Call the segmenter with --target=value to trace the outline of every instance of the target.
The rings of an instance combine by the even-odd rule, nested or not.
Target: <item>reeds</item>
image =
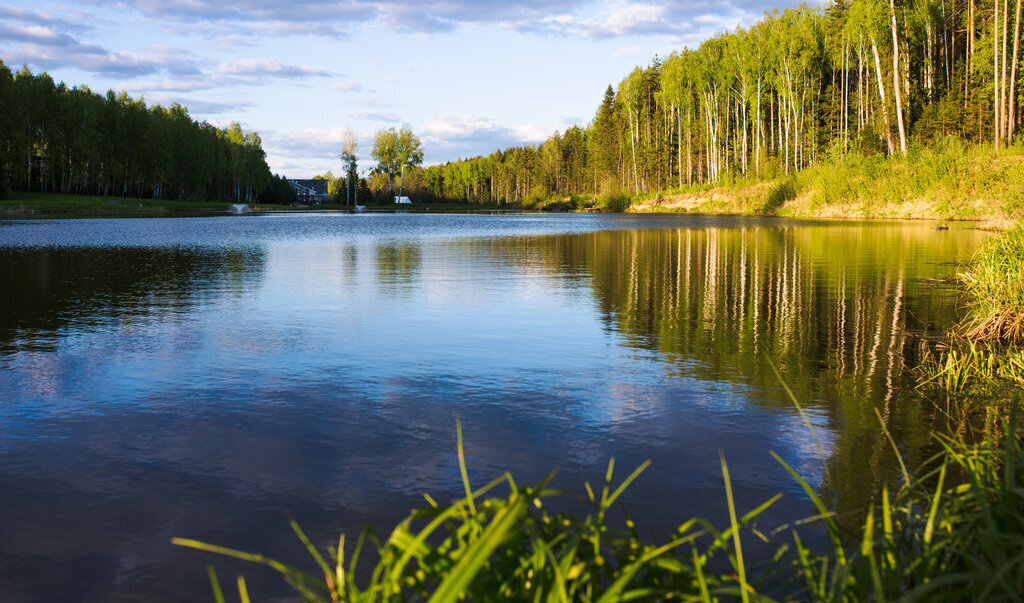
[[[973,299],[970,318],[963,324],[962,335],[973,341],[989,341],[1015,345],[1024,344],[1024,225],[1017,224],[1001,234],[991,238],[979,250],[970,271],[960,275]]]
[[[881,489],[858,533],[846,533],[810,485],[776,455],[818,510],[813,520],[824,524],[831,545],[816,551],[805,543],[796,527],[780,529],[767,536],[752,524],[779,496],[741,515],[734,503],[728,467],[722,456],[722,470],[731,525],[721,531],[702,519],[686,519],[665,544],[648,543],[639,537],[634,523],[623,510],[624,529],[614,529],[607,518],[624,491],[648,467],[646,462],[616,484],[612,460],[599,491],[585,483],[583,496],[549,488],[552,474],[534,486],[519,486],[508,473],[477,490],[470,489],[459,430],[459,459],[466,496],[445,506],[427,497],[428,505],[399,523],[384,542],[365,529],[347,559],[344,536],[324,556],[292,520],[292,528],[311,554],[313,573],[257,555],[187,539],[174,539],[174,543],[266,565],[278,571],[305,601],[516,600],[530,601],[721,600],[807,600],[814,601],[871,600],[1019,600],[1024,592],[1024,458],[1015,415],[990,420],[976,444],[940,437],[942,452],[927,462],[915,476],[905,473],[901,483]],[[757,538],[776,550],[769,563],[751,563],[744,556],[743,541]],[[583,518],[548,510],[562,496],[584,501],[590,509]],[[358,563],[368,545],[375,547],[377,562],[369,572],[357,574]],[[215,598],[224,601],[216,574],[210,569]],[[238,577],[239,599],[249,600],[244,578]]]
[[[995,345],[966,338],[961,341],[954,340],[953,345],[937,355],[928,356],[918,370],[921,376],[918,387],[924,389],[937,387],[948,394],[978,393],[974,390],[997,388],[1012,385],[1024,387],[1024,350]]]

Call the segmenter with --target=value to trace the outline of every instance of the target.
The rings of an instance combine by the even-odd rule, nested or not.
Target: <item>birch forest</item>
[[[14,74],[0,61],[0,198],[7,189],[56,193],[181,200],[253,202],[273,180],[257,132],[244,132],[236,122],[223,129],[193,120],[181,105],[147,107],[143,101],[109,91],[103,96],[83,86],[71,88],[62,83],[56,85],[47,73],[32,74],[26,67]]]
[[[545,142],[427,168],[423,176],[424,192],[435,198],[483,203],[510,202],[570,195],[635,194],[777,177],[826,160],[840,160],[850,153],[904,155],[952,136],[970,144],[1004,148],[1016,141],[1021,124],[1020,45],[1021,0],[837,0],[822,8],[805,6],[768,13],[755,25],[713,37],[694,49],[685,49],[638,67],[606,91],[591,123],[552,134]]]

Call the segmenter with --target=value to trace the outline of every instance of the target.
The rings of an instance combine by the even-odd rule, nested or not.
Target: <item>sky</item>
[[[298,179],[341,169],[338,157],[345,130],[357,135],[360,172],[373,166],[372,143],[376,130],[409,124],[422,141],[426,165],[485,154],[512,146],[540,143],[554,132],[590,122],[608,85],[616,86],[633,68],[686,47],[695,47],[714,34],[754,23],[767,10],[797,4],[790,0],[668,0],[652,3],[623,0],[299,0],[101,0],[0,2],[0,58],[13,72],[24,64],[70,86],[85,85],[95,92],[124,91],[151,104],[182,103],[194,119],[222,127],[233,121],[260,134],[272,172]]]

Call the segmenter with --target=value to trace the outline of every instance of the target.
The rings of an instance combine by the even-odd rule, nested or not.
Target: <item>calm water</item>
[[[463,422],[472,477],[478,484],[507,470],[526,482],[560,466],[558,485],[579,490],[584,480],[598,481],[612,455],[622,476],[646,458],[655,463],[625,496],[644,532],[659,535],[693,514],[725,521],[718,451],[725,452],[743,509],[785,492],[763,527],[812,515],[811,506],[767,451],[780,453],[843,512],[853,512],[894,475],[891,450],[877,427],[877,407],[910,461],[928,453],[933,413],[915,399],[910,372],[928,344],[956,319],[959,293],[945,282],[986,235],[963,226],[939,232],[922,223],[822,223],[734,217],[539,215],[272,215],[193,219],[0,221],[0,600],[190,600],[208,596],[204,567],[211,557],[168,544],[177,535],[304,561],[305,557],[285,521],[289,511],[323,546],[370,523],[382,531],[430,495],[455,499],[461,490],[455,453],[455,416]],[[770,368],[774,361],[811,417],[827,463]],[[257,596],[287,594],[276,578],[245,567]],[[221,578],[230,578],[237,567],[225,563]]]

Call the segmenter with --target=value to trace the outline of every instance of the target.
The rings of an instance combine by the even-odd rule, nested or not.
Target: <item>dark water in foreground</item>
[[[966,227],[937,232],[924,223],[821,223],[749,218],[682,216],[291,215],[184,219],[0,222],[0,601],[184,599],[207,598],[206,555],[170,546],[176,535],[299,560],[306,559],[284,518],[287,510],[324,546],[371,523],[382,532],[430,494],[440,500],[460,496],[454,421],[462,417],[472,478],[478,485],[508,469],[523,483],[560,466],[558,485],[580,491],[583,480],[599,481],[610,456],[615,456],[620,477],[647,458],[655,463],[624,497],[643,532],[661,534],[693,514],[726,521],[718,450],[725,453],[743,511],[782,491],[785,495],[765,519],[766,527],[812,515],[810,504],[767,451],[779,453],[842,511],[854,511],[894,475],[892,453],[874,417],[878,408],[910,463],[928,452],[933,413],[915,399],[910,371],[932,338],[956,321],[959,293],[944,282],[986,235]],[[812,420],[827,463],[775,376],[769,362],[777,364]],[[286,593],[276,578],[246,568],[256,597]]]

